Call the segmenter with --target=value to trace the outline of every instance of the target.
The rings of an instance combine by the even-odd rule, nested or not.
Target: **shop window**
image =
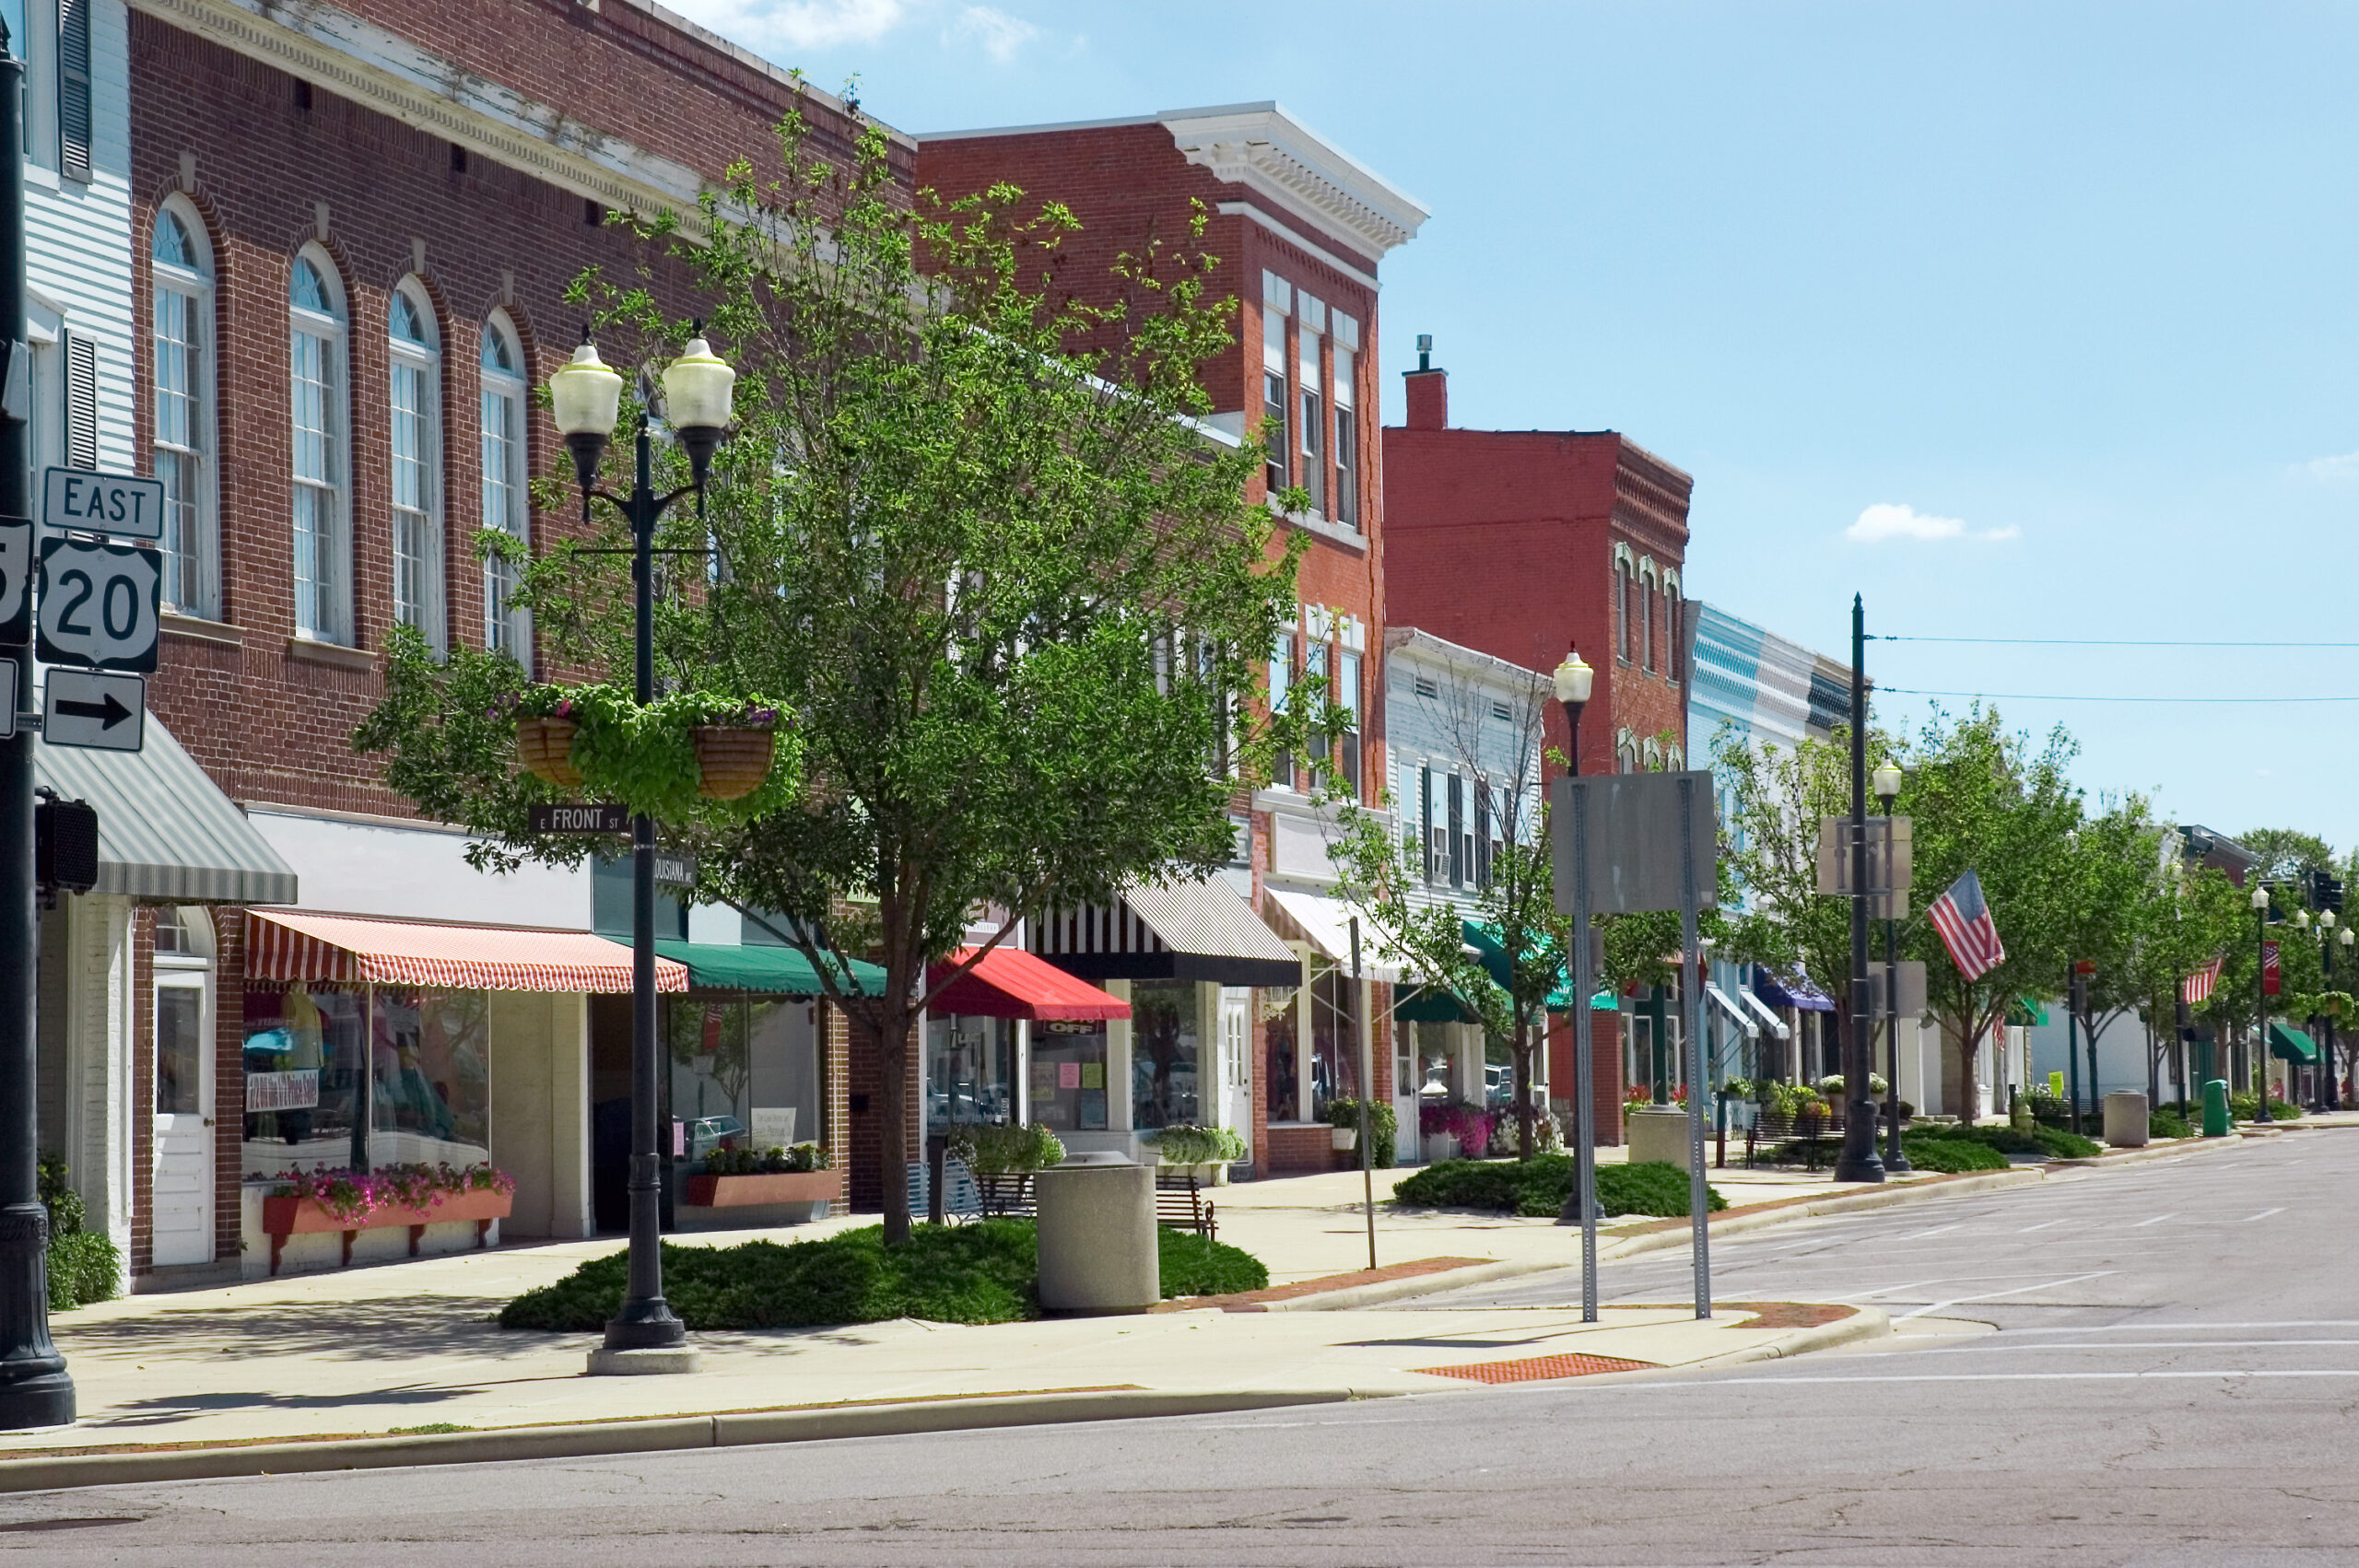
[[[1016,1027],[1012,1020],[957,1016],[929,1016],[927,1026],[926,1092],[928,1133],[944,1132],[954,1125],[1008,1124],[1015,1118]]]
[[[331,989],[254,988],[244,992],[242,1059],[244,1086],[242,1171],[249,1177],[272,1176],[287,1170],[350,1165],[352,1162],[354,1114],[360,1077],[364,1020],[361,995]]]
[[[1204,1034],[1199,1012],[1199,989],[1192,981],[1138,981],[1132,988],[1133,1025],[1132,1037],[1133,1126],[1141,1130],[1200,1122],[1200,1045]]]
[[[1356,988],[1349,977],[1331,968],[1314,979],[1311,1011],[1312,1043],[1310,1121],[1324,1120],[1331,1099],[1356,1097],[1358,1082],[1358,1044],[1353,1000]]]
[[[1106,1025],[1102,1023],[1059,1022],[1036,1024],[1032,1029],[1030,1100],[1033,1120],[1060,1130],[1102,1130],[1108,1127],[1107,1097],[1108,1047]]]
[[[439,335],[430,301],[416,278],[408,278],[393,292],[388,310],[390,385],[389,421],[394,616],[398,623],[418,629],[438,651],[445,644],[445,618],[441,613],[441,536],[439,474],[440,438]]]
[[[182,198],[174,197],[158,213],[151,240],[152,317],[152,392],[151,473],[164,486],[164,507],[159,548],[163,603],[181,614],[210,618],[218,614],[214,590],[216,493],[210,462],[215,447],[213,362],[210,354],[213,310],[212,269],[203,226]]]
[[[299,636],[333,642],[350,642],[348,494],[345,456],[346,396],[344,296],[333,264],[320,248],[309,246],[291,267],[289,349],[292,563],[295,630]]]
[[[1267,1118],[1271,1123],[1301,1121],[1296,1000],[1298,993],[1292,987],[1265,992],[1264,1039],[1264,1078],[1267,1093]]]
[[[483,326],[479,348],[482,524],[529,546],[526,433],[527,388],[522,373],[523,358],[514,333],[502,313],[497,311]],[[508,652],[529,674],[534,667],[530,614],[511,605],[520,573],[517,563],[491,556],[483,564],[484,645],[487,650]]]
[[[489,1160],[488,993],[480,991],[409,991],[378,987],[370,999],[370,1164],[446,1164],[462,1168]]]
[[[729,996],[663,997],[660,1023],[669,1064],[671,1116],[675,1125],[674,1154],[694,1164],[717,1147],[766,1149],[827,1140],[824,1062],[816,1003],[805,999]]]

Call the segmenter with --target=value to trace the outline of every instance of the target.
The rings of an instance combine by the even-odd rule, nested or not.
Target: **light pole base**
[[[663,1348],[614,1350],[603,1346],[589,1352],[587,1369],[588,1375],[651,1375],[690,1374],[699,1371],[701,1355],[698,1350],[687,1346]]]

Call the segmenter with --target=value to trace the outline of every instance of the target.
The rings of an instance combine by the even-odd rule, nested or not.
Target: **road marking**
[[[2359,1377],[2359,1369],[2223,1369],[2190,1371],[2139,1371],[2107,1372],[2065,1371],[1977,1374],[1923,1374],[1861,1376],[1810,1375],[1708,1379],[1712,1385],[1744,1384],[1789,1385],[1797,1384],[1953,1382],[1957,1381],[2014,1381],[2246,1378]],[[1647,1384],[1631,1384],[1623,1387],[1647,1387]],[[1676,1386],[1666,1383],[1651,1387],[1668,1387]]]
[[[2176,1217],[2176,1211],[2134,1223],[2130,1228],[2140,1228],[2159,1223]]]
[[[2022,1228],[2016,1234],[2028,1234],[2069,1223],[2071,1217],[2056,1219]]]
[[[2249,1217],[2242,1223],[2249,1223],[2267,1219],[2272,1215],[2285,1211],[2283,1206],[2269,1209]]]
[[[1961,1228],[1963,1221],[1937,1227],[1907,1235],[1891,1238],[1895,1241],[1915,1241],[1957,1230]]]
[[[2212,1323],[2190,1322],[2135,1322],[2101,1326],[2076,1326],[2044,1328],[2036,1331],[2053,1335],[2074,1334],[2097,1334],[2148,1331],[2207,1331],[2272,1329],[2317,1328],[2359,1328],[2359,1319],[2341,1320],[2289,1320]]]
[[[2067,1350],[2094,1353],[2116,1350],[2204,1348],[2358,1347],[2359,1340],[2335,1339],[2289,1339],[2285,1340],[2244,1340],[2163,1341],[2130,1341],[2095,1345],[2083,1343],[2019,1343],[2011,1340],[2003,1345],[1986,1348],[2024,1351]]]
[[[1954,1298],[1921,1306],[1901,1315],[1895,1322],[1936,1313],[1944,1308],[1960,1305],[1994,1300],[2001,1297],[2045,1290],[2110,1275],[2117,1270],[2107,1270],[2005,1290]]]

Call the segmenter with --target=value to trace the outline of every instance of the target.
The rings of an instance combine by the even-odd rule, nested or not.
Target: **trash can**
[[[1158,1239],[1154,1211],[1154,1170],[1115,1152],[1072,1153],[1062,1163],[1034,1176],[1038,1219],[1038,1293],[1043,1312],[1079,1315],[1105,1315],[1144,1312],[1160,1301]]]
[[[2116,1148],[2136,1148],[2147,1145],[2150,1132],[2148,1098],[2143,1092],[2119,1091],[2105,1094],[2103,1104],[2103,1123],[2104,1141]]]
[[[2215,1079],[2204,1082],[2201,1135],[2207,1138],[2226,1136],[2231,1129],[2231,1121],[2228,1085],[2224,1080]]]

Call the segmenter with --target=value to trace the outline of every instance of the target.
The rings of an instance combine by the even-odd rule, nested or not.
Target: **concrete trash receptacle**
[[[1043,1312],[1096,1315],[1144,1312],[1160,1301],[1158,1239],[1154,1211],[1154,1169],[1115,1153],[1082,1153],[1036,1174],[1039,1298]]]
[[[1642,1106],[1630,1108],[1625,1114],[1626,1159],[1631,1164],[1663,1162],[1687,1169],[1690,1163],[1689,1124],[1686,1110],[1672,1106]]]
[[[2150,1136],[2148,1096],[2143,1092],[2119,1091],[2105,1094],[2103,1102],[2103,1129],[2105,1142],[2116,1148],[2133,1148],[2146,1146]]]

